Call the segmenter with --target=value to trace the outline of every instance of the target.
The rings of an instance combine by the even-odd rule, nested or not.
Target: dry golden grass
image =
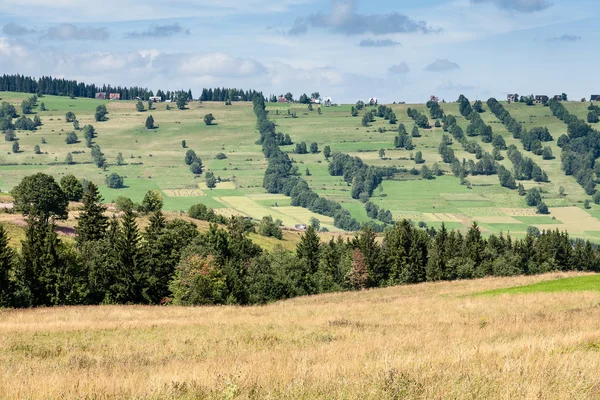
[[[9,399],[108,398],[162,399],[166,398],[285,399],[589,399],[600,398],[600,293],[585,292],[471,297],[463,295],[484,290],[536,282],[566,275],[553,274],[540,277],[525,277],[431,284],[302,298],[262,307],[219,307],[195,308],[124,306],[88,307],[0,311],[0,397]]]

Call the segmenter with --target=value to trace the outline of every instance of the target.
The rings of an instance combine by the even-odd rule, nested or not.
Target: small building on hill
[[[536,95],[535,98],[535,103],[540,104],[545,104],[548,102],[549,98],[548,96],[544,95]]]
[[[553,95],[553,100],[558,101],[563,101],[563,99],[562,95],[555,95],[554,97]]]
[[[311,104],[321,104],[321,100],[319,99],[311,98],[310,101]]]
[[[296,230],[305,231],[307,229],[307,225],[303,224],[296,224],[295,227]]]
[[[438,97],[434,95],[431,95],[430,97],[430,101],[437,103],[439,103],[439,101],[440,101]]]
[[[95,99],[101,100],[105,100],[107,97],[107,93],[105,92],[99,92],[95,93]]]
[[[121,96],[120,93],[110,93],[109,95],[109,99],[112,100],[120,100]]]
[[[278,96],[277,102],[280,103],[288,103],[288,101],[285,97],[281,96],[279,98]]]
[[[332,98],[330,97],[326,97],[324,100],[323,104],[327,107],[331,107],[333,104]]]
[[[591,95],[590,97],[590,101],[600,101],[600,95]]]
[[[507,101],[510,103],[514,102],[518,102],[519,101],[519,97],[518,94],[508,94],[507,97]]]
[[[159,96],[151,96],[153,97],[149,97],[149,101],[150,100],[155,103],[160,103],[162,100],[163,99]]]

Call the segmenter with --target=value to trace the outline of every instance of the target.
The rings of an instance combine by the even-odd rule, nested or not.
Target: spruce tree
[[[296,250],[297,256],[304,264],[305,270],[303,282],[305,291],[310,294],[315,293],[316,289],[315,285],[313,281],[313,276],[318,270],[320,260],[321,246],[319,237],[312,226],[309,225],[305,233],[301,238]]]
[[[13,253],[11,249],[8,245],[8,238],[3,225],[0,225],[0,307],[8,307],[12,305],[12,297],[13,287],[10,276],[13,260]]]
[[[146,265],[146,261],[141,243],[140,233],[133,213],[130,211],[125,214],[122,220],[116,239],[115,246],[118,258],[118,263],[116,273],[116,283],[114,286],[114,298],[120,303],[149,303],[150,299],[147,294],[148,288],[147,283],[148,279]]]
[[[104,214],[107,208],[101,203],[102,199],[99,193],[97,186],[93,183],[89,182],[83,196],[83,201],[84,207],[83,211],[78,218],[78,223],[76,230],[78,234],[77,241],[80,244],[89,241],[95,241],[105,238],[107,233],[108,218]]]

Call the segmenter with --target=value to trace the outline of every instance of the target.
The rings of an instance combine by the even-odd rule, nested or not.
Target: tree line
[[[562,148],[561,157],[562,167],[565,174],[574,176],[576,180],[584,189],[588,195],[594,195],[596,192],[596,179],[599,175],[600,171],[600,163],[595,162],[600,155],[600,133],[594,129],[583,120],[572,114],[566,109],[562,103],[551,99],[548,103],[552,114],[568,125],[567,135],[562,135],[558,140],[558,145]]]
[[[225,225],[211,224],[208,231],[199,233],[195,224],[178,219],[167,221],[160,210],[162,204],[157,197],[148,198],[146,212],[151,212],[147,228],[140,230],[134,212],[128,209],[120,219],[108,217],[97,188],[93,183],[64,182],[64,189],[50,176],[41,173],[24,178],[13,191],[15,210],[26,217],[27,227],[20,251],[10,248],[6,231],[0,224],[0,307],[27,307],[94,304],[158,304],[197,305],[220,304],[259,304],[304,295],[434,281],[544,273],[552,271],[600,271],[600,249],[588,241],[572,240],[566,232],[529,229],[525,239],[516,239],[504,234],[483,237],[476,223],[464,234],[459,231],[448,231],[443,224],[440,229],[422,229],[405,219],[386,229],[381,241],[370,227],[366,226],[351,239],[333,238],[324,244],[311,224],[292,253],[278,246],[272,251],[264,251],[248,238],[248,221],[239,217],[230,218]],[[83,206],[76,225],[77,236],[74,242],[61,240],[56,233],[56,222],[67,217],[68,194],[74,184],[83,196]],[[217,218],[206,209],[200,208],[193,211],[197,217]],[[274,229],[268,218],[262,225],[262,230]]]
[[[199,100],[202,101],[216,101],[220,102],[229,101],[252,101],[254,97],[258,95],[262,96],[262,93],[254,90],[247,90],[231,88],[226,88],[204,88],[201,93]]]
[[[349,211],[345,209],[338,203],[321,197],[310,188],[308,184],[298,173],[298,167],[294,166],[287,153],[280,150],[282,135],[275,134],[275,124],[269,120],[264,97],[260,95],[254,97],[253,102],[254,111],[257,117],[257,128],[260,134],[258,144],[262,145],[263,153],[267,159],[268,165],[263,180],[263,187],[270,193],[284,194],[291,197],[291,205],[306,208],[313,212],[334,218],[334,225],[338,228],[354,232],[360,228],[360,224],[351,215]]]
[[[96,93],[102,92],[107,93],[107,99],[109,93],[119,94],[121,100],[132,100],[141,99],[147,101],[152,97],[160,97],[162,101],[170,100],[174,101],[181,97],[188,101],[193,101],[193,95],[191,89],[186,90],[164,91],[160,89],[155,93],[147,88],[119,86],[87,84],[83,82],[47,76],[36,78],[18,74],[12,75],[3,74],[0,78],[0,91],[31,93],[38,95],[50,95],[89,98],[95,98]],[[237,101],[251,101],[255,95],[263,93],[252,90],[221,88],[204,88],[201,93],[200,101],[224,101],[228,100]]]
[[[453,174],[459,178],[463,184],[467,184],[466,178],[469,174],[474,175],[498,175],[501,186],[514,190],[522,187],[522,185],[517,185],[516,180],[533,180],[537,182],[549,182],[546,174],[531,158],[525,157],[512,145],[507,147],[505,141],[501,135],[493,133],[492,129],[483,122],[479,114],[483,111],[481,104],[476,105],[475,110],[466,97],[462,95],[459,99],[459,108],[464,115],[468,112],[470,124],[466,131],[472,135],[482,135],[490,138],[494,149],[491,155],[483,150],[478,143],[467,139],[463,130],[457,123],[456,116],[446,115],[442,118],[444,131],[450,132],[454,139],[460,143],[466,151],[476,156],[477,162],[470,160],[461,162],[457,159],[451,146],[453,141],[446,135],[443,136],[438,151],[444,162],[450,164]],[[507,155],[512,163],[514,168],[512,173],[498,163],[504,158],[500,152],[502,150],[507,150]],[[487,103],[495,114],[498,110],[493,101]],[[512,117],[506,112],[501,113],[505,121],[509,121]],[[545,132],[542,128],[537,134],[546,139]],[[520,193],[525,194],[524,188]],[[522,131],[518,130],[520,136]]]
[[[535,127],[528,131],[522,127],[520,123],[514,119],[506,109],[494,98],[490,98],[486,103],[492,112],[505,126],[515,139],[520,139],[523,145],[524,150],[530,151],[546,160],[553,159],[554,157],[551,148],[542,146],[544,142],[549,142],[553,141],[553,138],[546,127]]]

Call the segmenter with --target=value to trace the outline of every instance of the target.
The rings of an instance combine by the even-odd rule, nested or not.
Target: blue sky
[[[574,100],[600,91],[597,78],[600,53],[596,51],[599,31],[600,6],[597,0],[380,0],[376,2],[361,0],[107,0],[93,4],[78,0],[3,0],[0,4],[0,72],[58,76],[89,82],[144,86],[153,90],[192,89],[196,94],[204,87],[224,86],[262,90],[266,94],[280,94],[290,91],[296,96],[317,91],[341,103],[376,97],[384,101],[425,102],[431,94],[454,101],[462,92],[472,99],[505,96],[508,92],[551,95],[566,92]]]

